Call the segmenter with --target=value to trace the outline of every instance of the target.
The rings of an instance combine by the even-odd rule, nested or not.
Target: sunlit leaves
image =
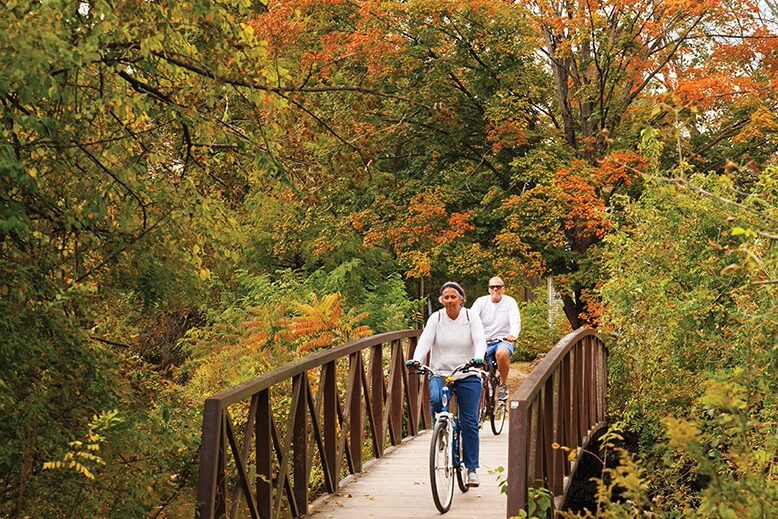
[[[71,470],[91,480],[96,478],[92,471],[107,464],[99,454],[107,439],[104,434],[124,421],[119,415],[118,410],[112,410],[93,416],[88,426],[88,430],[83,441],[76,440],[69,443],[71,450],[65,453],[61,461],[54,461],[44,462],[42,466],[43,470]]]
[[[343,344],[373,334],[372,330],[361,322],[368,316],[367,312],[355,312],[353,308],[344,313],[342,306],[342,297],[340,293],[327,294],[320,298],[315,294],[310,295],[311,303],[295,303],[294,308],[297,315],[281,321],[282,330],[275,338],[279,341],[287,341],[295,344],[298,354],[303,354],[313,350]]]

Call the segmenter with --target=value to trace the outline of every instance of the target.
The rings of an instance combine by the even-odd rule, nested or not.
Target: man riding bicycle
[[[448,373],[458,366],[472,360],[475,365],[482,364],[486,347],[486,342],[481,321],[477,314],[464,308],[466,298],[464,290],[458,283],[449,281],[442,285],[439,300],[445,307],[430,316],[420,337],[412,360],[407,361],[407,366],[419,366],[430,353],[429,367],[436,373]],[[476,470],[479,466],[479,435],[478,414],[482,387],[481,380],[477,373],[471,371],[454,375],[454,386],[459,407],[464,463],[467,470],[467,487],[477,487],[480,483]],[[430,400],[433,416],[441,410],[441,390],[444,380],[439,376],[434,376],[429,379]]]
[[[507,382],[510,366],[510,359],[514,350],[514,343],[520,332],[521,322],[518,306],[514,298],[504,294],[505,285],[501,277],[492,277],[488,283],[489,295],[480,297],[473,303],[471,310],[479,317],[482,322],[487,341],[486,359],[490,362],[496,361],[500,377],[500,384],[497,395],[498,400],[506,400],[508,396]]]

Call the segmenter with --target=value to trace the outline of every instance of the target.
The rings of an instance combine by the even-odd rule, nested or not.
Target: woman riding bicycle
[[[486,342],[482,324],[478,315],[463,308],[466,297],[464,290],[458,283],[449,281],[442,285],[439,300],[445,308],[431,315],[419,339],[413,359],[405,363],[410,366],[419,365],[430,354],[429,366],[436,374],[449,373],[456,367],[471,360],[477,365],[482,364],[486,346]],[[467,486],[476,487],[480,484],[476,471],[479,466],[479,431],[478,416],[482,385],[480,377],[475,371],[455,374],[455,388],[459,410],[462,434],[464,463],[467,470]],[[429,379],[430,398],[433,416],[441,410],[441,388],[444,383],[442,376],[434,376]]]

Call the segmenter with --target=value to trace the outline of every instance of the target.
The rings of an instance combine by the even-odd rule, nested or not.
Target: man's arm
[[[480,317],[476,314],[471,316],[471,335],[475,348],[473,356],[474,359],[479,359],[483,360],[485,355],[487,345],[486,344],[486,337],[484,333],[483,326]]]
[[[510,301],[510,306],[508,310],[509,326],[509,336],[505,338],[510,342],[515,342],[515,341],[519,335],[521,328],[521,320],[517,302],[512,297]]]

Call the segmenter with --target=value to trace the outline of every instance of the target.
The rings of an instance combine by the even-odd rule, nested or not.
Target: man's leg
[[[506,341],[503,341],[499,343],[495,353],[500,380],[501,387],[498,391],[498,398],[503,399],[507,399],[507,384],[510,367],[510,361],[513,351],[513,344]]]
[[[497,348],[500,343],[501,342],[493,342],[495,343],[487,344],[487,348],[485,354],[485,360],[488,362],[496,361],[495,357],[495,353]]]

